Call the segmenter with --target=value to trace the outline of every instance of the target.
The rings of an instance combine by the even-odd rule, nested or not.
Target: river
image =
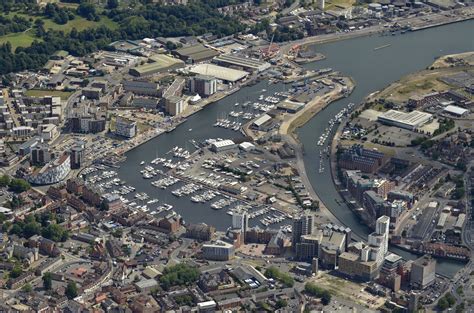
[[[319,173],[319,154],[316,143],[331,117],[350,102],[359,103],[369,94],[381,89],[405,75],[425,68],[433,62],[435,57],[443,55],[474,50],[474,38],[471,33],[474,28],[473,20],[396,36],[374,36],[358,38],[319,45],[314,47],[319,52],[323,53],[327,58],[321,61],[304,65],[309,69],[317,69],[330,67],[354,78],[357,86],[350,96],[334,103],[314,117],[303,127],[296,132],[304,146],[305,154],[305,166],[312,184],[323,202],[345,225],[361,236],[366,236],[368,232],[367,228],[360,224],[354,214],[344,205],[338,204],[340,198],[332,182],[329,170]],[[188,223],[204,222],[213,225],[218,229],[223,230],[229,226],[231,219],[224,210],[214,211],[206,204],[197,204],[190,202],[188,197],[176,198],[169,192],[152,187],[148,181],[141,178],[139,161],[149,161],[164,154],[177,145],[193,150],[189,140],[193,139],[200,141],[209,138],[229,138],[242,137],[239,133],[212,126],[218,116],[236,109],[234,103],[248,100],[256,101],[260,94],[270,95],[277,91],[283,91],[286,86],[282,84],[270,85],[265,81],[251,87],[247,87],[207,107],[189,118],[187,122],[176,128],[173,132],[164,134],[127,153],[127,160],[122,164],[118,176],[136,187],[137,191],[144,192],[174,206],[174,210],[181,214]],[[459,262],[439,261],[438,272],[450,276],[460,268]],[[375,51],[372,49],[391,43],[390,47]],[[413,259],[414,255],[397,251],[406,258]],[[324,168],[329,169],[329,163]]]

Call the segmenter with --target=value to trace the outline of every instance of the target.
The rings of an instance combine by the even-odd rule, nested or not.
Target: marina
[[[458,38],[467,38],[474,22],[468,20],[467,25],[454,24],[421,32],[411,32],[401,36],[391,37],[392,45],[391,49],[383,49],[376,51],[369,47],[378,47],[386,44],[386,37],[373,36],[318,45],[318,52],[325,54],[327,58],[316,63],[308,63],[303,66],[308,69],[333,68],[350,76],[357,82],[357,86],[352,94],[348,97],[333,103],[323,110],[297,131],[298,137],[304,146],[304,164],[310,180],[324,204],[348,227],[361,236],[366,236],[370,230],[360,223],[340,197],[335,187],[331,184],[332,178],[329,169],[329,159],[317,144],[318,139],[324,132],[328,125],[328,121],[351,102],[358,104],[369,94],[376,90],[381,90],[388,84],[409,73],[425,67],[438,55],[474,50],[474,42]],[[156,150],[159,146],[159,157],[168,159],[166,152],[172,150],[177,144],[193,140],[197,143],[202,143],[211,138],[234,139],[242,138],[240,132],[220,127],[216,136],[216,118],[232,111],[244,111],[255,102],[262,102],[259,97],[275,96],[277,92],[283,93],[288,92],[287,84],[270,84],[266,81],[261,81],[252,86],[246,87],[190,116],[185,126],[179,126],[171,132],[166,133],[126,153],[127,159],[117,171],[120,179],[155,198],[173,204],[175,211],[181,214],[188,223],[203,222],[210,224],[221,230],[225,229],[230,225],[231,217],[225,209],[217,210],[210,208],[209,201],[205,203],[192,203],[189,197],[175,197],[167,190],[156,188],[143,178],[139,171],[144,168],[138,164],[143,160],[156,158]],[[452,273],[459,267],[456,263],[440,260],[438,268],[444,273]],[[353,62],[343,51],[357,51],[360,55],[359,62]],[[214,177],[200,176],[201,180],[218,185],[212,181]],[[324,171],[319,173],[320,156],[324,158],[323,162]],[[408,258],[416,257],[403,251],[399,253]],[[402,60],[404,67],[396,66],[396,59]],[[258,221],[254,217],[251,224],[258,225]],[[326,144],[331,141],[331,135],[326,138]],[[277,223],[271,227],[280,227]]]

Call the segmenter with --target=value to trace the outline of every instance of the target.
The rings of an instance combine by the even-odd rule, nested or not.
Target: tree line
[[[192,3],[187,6],[165,6],[154,4],[145,5],[135,9],[114,9],[108,11],[108,16],[119,25],[119,29],[113,30],[105,26],[78,31],[74,29],[67,33],[61,31],[49,30],[44,29],[43,23],[35,23],[34,28],[39,39],[35,41],[28,47],[18,47],[14,52],[9,42],[0,46],[0,75],[26,70],[36,70],[42,67],[56,50],[66,50],[75,56],[83,56],[99,49],[110,49],[109,44],[114,41],[125,39],[135,40],[147,37],[170,37],[200,35],[211,32],[219,36],[227,36],[241,31],[245,28],[235,19],[224,17],[214,9],[202,3]],[[78,13],[91,17],[98,13],[78,8]]]
[[[10,18],[3,16],[0,15],[0,36],[6,35],[6,34],[22,32],[26,30],[31,27],[31,23],[29,20],[19,16],[13,16],[13,18]]]

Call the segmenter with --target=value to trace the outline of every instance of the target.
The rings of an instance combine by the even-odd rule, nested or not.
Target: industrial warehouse
[[[394,110],[389,110],[383,114],[378,117],[379,122],[387,125],[394,126],[410,130],[414,130],[427,123],[433,119],[431,114],[415,110],[411,112],[405,112]]]
[[[195,74],[202,75],[212,76],[226,83],[234,83],[243,79],[247,77],[249,74],[248,72],[224,67],[213,64],[200,64],[193,66],[190,70],[190,72]]]
[[[231,66],[241,68],[246,71],[253,72],[261,72],[266,70],[270,68],[270,63],[251,58],[242,57],[237,55],[225,54],[226,55],[221,55],[214,58],[213,62],[219,65],[226,66]]]
[[[157,73],[161,73],[165,72],[179,68],[184,67],[184,62],[178,59],[163,54],[159,54],[153,56],[149,58],[150,63],[148,63],[130,69],[129,71],[130,75],[141,77],[152,75]]]

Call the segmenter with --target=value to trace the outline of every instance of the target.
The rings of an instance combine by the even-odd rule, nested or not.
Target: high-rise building
[[[371,253],[372,255],[371,259],[373,259],[377,262],[378,266],[381,266],[384,260],[385,256],[388,251],[389,229],[390,222],[390,218],[384,215],[378,218],[376,222],[376,227],[375,232],[371,233],[368,237],[368,243],[372,249]]]
[[[136,122],[121,118],[117,118],[115,127],[116,125],[115,133],[116,135],[128,138],[133,138],[136,134],[137,127],[137,123]]]
[[[197,93],[201,96],[209,96],[213,94],[217,91],[217,80],[215,77],[204,75],[198,75],[194,77],[193,77],[190,82],[190,88],[192,93]]]
[[[234,246],[226,242],[218,241],[214,243],[204,244],[202,248],[203,257],[208,260],[227,261],[234,257]]]
[[[312,270],[313,275],[314,274],[317,274],[319,269],[319,261],[317,257],[314,257],[312,260],[311,266]]]
[[[301,240],[301,236],[303,235],[307,235],[312,234],[314,227],[314,215],[313,213],[309,211],[305,211],[301,216],[293,219],[292,238],[292,243],[293,249],[296,249],[296,244],[300,242]]]
[[[165,104],[165,108],[166,112],[172,116],[175,116],[181,114],[187,107],[187,103],[183,101],[184,100],[177,96],[170,96],[166,98],[164,98]]]
[[[418,311],[419,296],[421,296],[417,293],[412,291],[410,294],[408,305],[408,312],[410,313],[414,313]]]
[[[34,165],[43,165],[51,161],[51,152],[49,146],[46,144],[40,143],[42,144],[38,144],[32,148],[30,158],[31,163]]]
[[[70,156],[71,160],[71,168],[73,169],[77,169],[81,167],[83,160],[84,151],[84,147],[78,144],[77,144],[71,148]]]
[[[424,289],[430,285],[435,281],[435,277],[436,261],[435,259],[428,255],[424,255],[413,262],[411,270],[410,281],[411,285],[416,288],[420,289]]]
[[[232,217],[232,228],[240,231],[243,235],[242,239],[245,243],[245,234],[248,229],[248,222],[249,220],[248,215],[245,211],[240,213],[235,213]]]

